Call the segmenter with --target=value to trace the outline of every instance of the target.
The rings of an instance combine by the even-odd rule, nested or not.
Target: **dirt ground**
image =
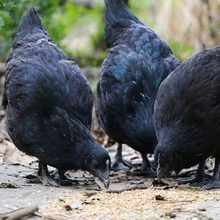
[[[7,218],[2,214],[9,213],[10,217],[14,210],[27,207],[29,209],[34,206],[37,206],[38,210],[35,214],[25,219],[52,219],[56,220],[79,219],[91,219],[100,220],[104,219],[111,220],[130,219],[139,220],[143,219],[150,220],[168,219],[199,220],[209,220],[213,219],[220,220],[220,190],[203,191],[198,187],[192,187],[187,185],[179,186],[173,178],[163,180],[167,185],[160,186],[156,183],[155,179],[130,173],[112,171],[110,176],[111,184],[108,190],[103,189],[100,183],[87,173],[80,171],[70,171],[69,175],[73,178],[78,181],[75,185],[67,187],[62,186],[57,188],[44,186],[40,184],[30,182],[37,171],[37,160],[24,154],[17,150],[9,140],[5,131],[4,120],[0,121],[0,202],[0,219],[15,219],[17,218]],[[126,160],[130,162],[136,167],[142,163],[139,155],[129,147],[125,147],[123,153]],[[97,140],[105,145],[107,141],[107,137],[101,135],[96,132]],[[117,145],[106,148],[113,159]],[[1,119],[4,115],[4,112],[0,112]],[[191,174],[187,171],[187,175]]]
[[[111,185],[109,190],[101,189],[93,177],[81,171],[75,172],[72,171],[68,174],[79,182],[76,185],[68,187],[61,187],[57,188],[44,186],[40,184],[32,183],[28,183],[37,170],[37,164],[36,160],[25,155],[16,150],[10,142],[5,141],[5,148],[6,152],[2,152],[4,147],[0,146],[1,152],[0,181],[0,213],[3,214],[23,207],[38,206],[39,210],[33,216],[26,219],[98,219],[147,219],[151,220],[164,219],[180,219],[203,220],[220,219],[220,190],[204,191],[198,188],[187,186],[179,186],[171,179],[164,180],[170,186],[155,186],[153,178],[149,178],[142,176],[135,176],[122,172],[111,172]],[[124,157],[128,159],[131,154],[134,159],[135,152],[128,148]],[[114,155],[115,147],[109,148],[110,155]],[[135,159],[139,162],[141,160]]]

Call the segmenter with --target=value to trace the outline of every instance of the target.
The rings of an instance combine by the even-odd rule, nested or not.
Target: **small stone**
[[[66,211],[71,211],[72,209],[73,208],[69,205],[65,205],[64,207]]]
[[[71,208],[74,209],[82,210],[82,205],[81,201],[77,200],[72,206],[71,204]]]
[[[165,200],[163,196],[159,195],[157,195],[156,194],[155,199],[158,200],[164,201]]]
[[[171,212],[167,213],[164,215],[171,218],[176,218],[176,214]]]

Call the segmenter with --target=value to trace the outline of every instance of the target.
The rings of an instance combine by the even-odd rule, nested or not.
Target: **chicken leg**
[[[38,175],[40,180],[43,184],[44,185],[46,186],[47,185],[55,187],[58,187],[59,185],[50,175],[48,170],[47,165],[41,162],[39,162],[39,164]]]
[[[60,183],[60,185],[65,186],[70,186],[74,184],[74,183],[78,183],[78,181],[67,177],[65,174],[66,171],[61,169],[57,169],[53,172],[52,177],[53,179]]]
[[[117,151],[115,156],[115,160],[112,166],[114,169],[119,170],[127,171],[131,169],[132,167],[133,166],[129,164],[123,160],[122,151],[122,144],[120,143],[118,143],[118,146]]]
[[[216,156],[215,161],[215,166],[213,175],[211,179],[208,184],[203,187],[204,190],[207,190],[220,188],[220,158],[217,158]]]
[[[196,172],[195,177],[183,178],[178,178],[177,180],[179,184],[185,184],[189,183],[197,186],[205,185],[204,184],[207,180],[211,178],[212,177],[204,172],[206,159],[200,163],[199,164],[199,165]]]

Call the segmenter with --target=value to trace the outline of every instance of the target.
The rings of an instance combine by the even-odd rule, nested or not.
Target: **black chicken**
[[[129,10],[123,0],[105,0],[105,25],[104,34],[108,51],[107,56],[102,66],[102,72],[100,81],[97,87],[97,115],[101,125],[108,135],[113,139],[119,143],[116,155],[116,160],[112,167],[121,167],[126,169],[126,165],[122,158],[122,144],[124,143],[136,150],[140,152],[143,160],[142,169],[152,173],[152,167],[147,157],[147,153],[153,153],[157,142],[154,126],[153,113],[153,108],[158,87],[165,77],[180,64],[179,60],[173,56],[172,52],[169,46],[161,40],[153,31],[138,20]]]
[[[75,63],[69,60],[67,55],[56,46],[50,39],[46,31],[38,14],[34,9],[29,9],[23,16],[17,30],[17,34],[13,43],[13,51],[10,56],[6,65],[5,93],[3,105],[7,106],[6,113],[6,121],[9,135],[17,148],[22,151],[39,159],[39,176],[42,183],[57,186],[58,184],[48,173],[47,165],[58,168],[60,179],[66,180],[65,171],[71,169],[79,169],[88,171],[92,174],[97,177],[108,187],[109,183],[110,159],[109,155],[106,150],[99,145],[94,139],[90,133],[91,119],[93,103],[93,97],[91,89],[88,82],[79,68]]]
[[[198,182],[202,183],[205,178],[204,166],[207,158],[211,156],[215,156],[215,165],[214,174],[209,184],[205,185],[204,189],[220,188],[220,100],[220,45],[212,48],[204,50],[186,61],[182,64],[166,78],[159,88],[155,104],[155,122],[156,132],[158,140],[158,144],[155,150],[155,159],[158,164],[157,172],[158,180],[173,170],[177,173],[183,168],[187,168],[199,164],[195,178],[186,180],[180,182]]]

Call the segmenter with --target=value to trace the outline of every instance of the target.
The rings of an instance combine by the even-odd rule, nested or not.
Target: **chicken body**
[[[158,165],[157,171],[157,175],[159,179],[174,170],[177,174],[181,169],[190,167],[199,164],[196,176],[192,179],[180,181],[187,183],[201,182],[204,186],[204,182],[205,176],[204,169],[206,159],[211,156],[215,157],[215,164],[214,175],[208,184],[203,187],[206,189],[220,188],[220,117],[220,45],[209,49],[206,49],[184,62],[166,78],[159,88],[155,104],[155,122],[156,132],[158,139],[158,143],[155,152],[155,159]]]
[[[34,9],[29,9],[23,16],[17,30],[17,34],[13,43],[13,51],[8,60],[6,67],[5,92],[3,103],[6,108],[6,121],[9,135],[17,148],[22,151],[39,159],[39,175],[42,182],[51,185],[59,185],[50,176],[47,169],[47,165],[58,168],[60,176],[64,178],[64,171],[71,169],[79,169],[86,170],[98,178],[108,186],[109,184],[109,168],[110,158],[108,154],[94,139],[90,133],[91,121],[93,102],[93,95],[87,80],[84,76],[79,67],[73,62],[69,60],[68,56],[55,45],[50,39],[46,31],[38,14]]]
[[[142,169],[151,173],[152,169],[151,165],[146,155],[148,153],[153,153],[157,142],[154,126],[153,113],[153,107],[158,88],[160,84],[168,74],[180,64],[179,60],[173,56],[172,52],[169,46],[164,42],[148,27],[141,22],[129,10],[123,0],[105,0],[105,28],[104,33],[108,52],[102,66],[102,71],[101,78],[97,87],[97,114],[101,125],[108,135],[120,144],[116,156],[116,161],[114,165],[117,169],[123,163],[121,149],[123,143],[128,145],[135,150],[140,152],[143,159]]]

